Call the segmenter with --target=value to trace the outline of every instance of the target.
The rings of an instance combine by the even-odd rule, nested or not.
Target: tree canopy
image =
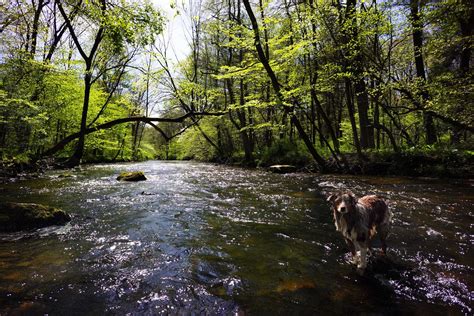
[[[99,0],[87,1],[15,0],[2,5],[0,83],[0,154],[3,160],[29,161],[52,155],[74,166],[81,161],[105,161],[160,158],[165,159],[194,159],[240,162],[251,165],[277,163],[316,164],[321,169],[343,166],[349,154],[363,161],[368,153],[453,150],[473,152],[473,83],[472,60],[474,9],[469,0],[432,1],[410,0],[403,1],[249,0],[192,0],[171,4],[176,14],[186,21],[190,52],[184,60],[174,61],[174,54],[162,33],[166,26],[165,15],[149,1]]]

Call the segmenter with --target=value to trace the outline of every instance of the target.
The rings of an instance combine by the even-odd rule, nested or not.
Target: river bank
[[[339,156],[337,160],[333,158],[328,159],[326,169],[323,170],[311,160],[307,159],[280,159],[280,157],[275,157],[260,164],[256,167],[267,168],[274,164],[283,164],[294,165],[299,172],[306,172],[328,174],[335,174],[383,176],[433,177],[436,178],[452,178],[467,179],[474,178],[474,154],[469,152],[455,151],[443,151],[433,152],[371,152],[363,153],[361,157],[354,153],[349,153]],[[239,162],[232,162],[229,164],[254,168],[257,164],[250,164]]]
[[[360,157],[353,153],[347,153],[337,159],[332,158],[327,160],[327,166],[324,171],[310,159],[298,158],[289,159],[276,156],[263,162],[254,162],[250,163],[233,160],[219,160],[215,159],[209,162],[226,165],[240,166],[248,168],[267,168],[275,164],[284,164],[293,165],[298,172],[304,172],[330,174],[365,175],[380,176],[399,176],[467,179],[474,178],[474,156],[473,152],[451,150],[453,151],[423,152],[369,152]],[[8,161],[0,161],[0,182],[6,182],[16,178],[34,178],[51,169],[62,169],[61,165],[53,159],[44,159],[33,163]],[[100,163],[112,163],[109,161],[93,161],[85,164]],[[127,161],[114,161],[118,163]]]
[[[445,152],[428,152],[424,153],[418,152],[403,152],[395,153],[391,152],[387,153],[380,152],[366,153],[361,159],[354,154],[345,155],[345,161],[342,161],[342,166],[341,170],[334,169],[335,173],[343,174],[384,176],[388,175],[393,176],[427,177],[446,178],[460,178],[465,179],[474,177],[474,154],[455,151],[447,151]]]

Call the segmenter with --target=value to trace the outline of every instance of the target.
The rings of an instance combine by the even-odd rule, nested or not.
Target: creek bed
[[[300,174],[279,174],[203,163],[150,161],[142,163],[88,165],[72,173],[73,177],[58,177],[61,171],[52,171],[40,178],[0,184],[0,198],[6,201],[39,203],[61,208],[73,216],[71,223],[63,227],[51,227],[31,232],[0,235],[0,314],[30,313],[37,314],[163,314],[176,313],[231,314],[242,312],[250,314],[332,314],[355,313],[410,314],[472,314],[474,275],[473,233],[474,215],[472,208],[474,197],[473,183],[468,180],[458,181],[388,177],[366,177]],[[359,276],[350,264],[345,244],[335,229],[324,195],[328,192],[350,188],[356,194],[376,193],[388,197],[394,218],[388,256],[371,264],[365,276]],[[143,170],[149,180],[135,183],[118,182],[115,178],[120,171]]]

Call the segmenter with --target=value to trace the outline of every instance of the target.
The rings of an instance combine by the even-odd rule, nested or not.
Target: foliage
[[[69,47],[61,40],[59,53],[49,62],[42,62],[38,52],[31,49],[33,33],[30,27],[35,7],[22,11],[15,7],[10,17],[23,17],[0,34],[5,41],[0,68],[0,150],[3,158],[37,156],[72,133],[79,130],[87,89],[82,79],[93,78],[86,121],[93,126],[123,117],[155,114],[170,118],[193,112],[226,112],[222,117],[193,117],[181,123],[158,122],[153,129],[142,123],[120,125],[86,135],[84,158],[88,161],[146,159],[194,159],[218,161],[242,161],[250,165],[279,163],[306,164],[316,152],[333,160],[355,153],[360,163],[368,153],[383,161],[384,153],[406,154],[409,162],[412,151],[422,151],[428,158],[433,151],[472,150],[473,138],[472,22],[473,10],[467,1],[430,2],[415,0],[402,2],[378,1],[286,1],[208,0],[203,2],[176,3],[172,4],[188,21],[191,53],[173,69],[165,49],[155,43],[163,25],[163,17],[146,1],[84,1],[75,13],[73,2],[63,2],[82,47],[88,52],[96,41],[100,45],[89,66],[77,47]],[[46,17],[59,19],[55,3],[44,6],[37,46],[48,50],[56,26],[48,26]],[[75,143],[69,143],[56,155],[65,158],[72,154]],[[258,28],[255,32],[246,3],[253,9]],[[128,67],[139,54],[132,69]],[[261,37],[256,44],[255,33]]]
[[[196,128],[192,128],[178,138],[175,144],[175,147],[172,148],[175,155],[177,159],[182,160],[186,160],[193,159],[205,161],[212,161],[216,159],[216,154],[215,149],[211,147],[205,139],[200,131]],[[211,137],[215,137],[216,130],[213,125],[213,119],[206,119],[201,121],[200,127],[205,133]]]
[[[133,115],[140,115],[143,110],[139,100],[134,99],[134,89],[128,89],[126,80],[133,80],[125,71],[126,66],[140,49],[154,42],[155,36],[162,31],[163,18],[149,1],[93,1],[77,2],[40,1],[29,4],[20,2],[11,9],[15,12],[9,18],[19,18],[0,34],[2,38],[10,37],[7,45],[1,45],[2,59],[0,67],[0,155],[2,159],[35,159],[70,135],[84,129],[81,120],[92,126]],[[151,158],[155,155],[152,146],[145,141],[141,142],[144,128],[132,129],[132,124],[124,124],[90,134],[85,140],[83,160],[88,161],[103,161],[141,159]],[[74,143],[68,143],[56,156],[60,158],[70,157],[75,149]],[[61,36],[69,36],[69,42],[74,42],[76,52],[62,40]],[[51,54],[58,53],[57,58],[45,57],[48,50]],[[43,57],[38,54],[38,46],[44,49]]]
[[[413,0],[418,6],[423,24],[423,53],[428,81],[416,75],[412,33],[414,29],[410,4],[348,1],[342,4],[328,1],[302,2],[297,4],[281,3],[278,10],[272,1],[253,5],[258,21],[261,45],[279,82],[283,104],[294,111],[317,151],[326,157],[357,152],[363,138],[369,137],[359,154],[377,152],[410,151],[412,147],[426,152],[432,149],[472,148],[472,134],[459,126],[472,126],[472,75],[456,69],[459,55],[466,40],[461,33],[459,20],[468,19],[469,7],[457,6],[453,2],[423,3]],[[219,152],[203,137],[198,129],[192,129],[166,147],[177,153],[177,158],[212,159],[230,153],[234,160],[252,160],[262,164],[269,164],[273,162],[302,163],[307,160],[308,153],[287,113],[278,107],[278,99],[263,64],[257,55],[254,36],[242,0],[224,2],[209,1],[192,34],[198,41],[193,42],[192,51],[182,68],[185,75],[176,93],[198,108],[228,109],[230,113],[214,126],[218,132],[210,131],[211,139],[223,149]],[[428,112],[436,113],[435,124],[437,143],[427,148],[427,131],[423,122]]]
[[[309,164],[311,160],[311,158],[301,141],[292,142],[292,141],[286,138],[276,140],[271,146],[266,148],[262,154],[258,165],[265,166],[269,166],[275,164],[291,164],[299,166],[303,166]]]
[[[22,160],[33,157],[52,146],[63,137],[79,129],[83,92],[83,82],[76,71],[63,71],[52,66],[45,67],[43,63],[26,60],[19,61],[11,60],[2,65],[0,72],[0,112],[2,129],[0,135],[3,142],[0,151],[3,160],[14,158]],[[112,160],[119,153],[118,158],[122,160],[132,160],[132,155],[130,133],[130,126],[122,125],[109,130],[104,130],[91,134],[87,139],[85,160],[94,161]],[[125,96],[114,98],[97,122],[100,123],[123,117],[127,117],[132,106],[130,99]],[[104,91],[93,87],[91,93],[89,119],[91,120],[100,110],[107,96]],[[144,143],[140,156],[144,158],[153,158],[153,152],[149,144]],[[59,154],[62,158],[70,155],[73,148],[69,147]]]

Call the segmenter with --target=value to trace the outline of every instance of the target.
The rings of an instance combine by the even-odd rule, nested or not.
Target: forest
[[[153,159],[197,160],[265,167],[276,163],[296,165],[322,171],[456,175],[472,174],[474,124],[472,55],[474,15],[474,5],[468,0],[429,1],[425,0],[378,1],[300,0],[205,0],[171,1],[171,9],[186,22],[189,53],[179,61],[165,37],[169,17],[154,2],[143,0],[12,0],[0,3],[0,153],[2,169],[20,169],[47,164],[71,167],[90,162],[135,161]]]

